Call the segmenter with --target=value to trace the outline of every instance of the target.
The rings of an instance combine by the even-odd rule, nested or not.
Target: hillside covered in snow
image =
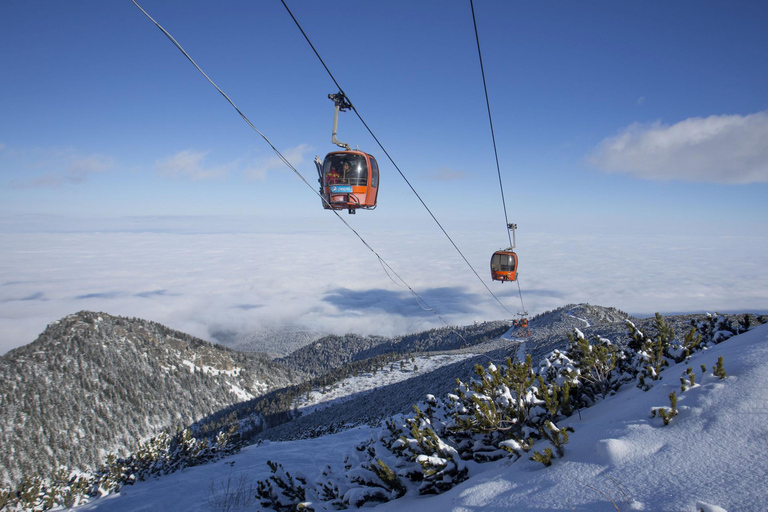
[[[249,445],[217,437],[223,447],[189,448],[182,437],[168,445],[177,455],[172,467],[167,455],[146,453],[141,457],[165,457],[146,470],[135,470],[134,477],[109,481],[120,482],[105,498],[81,496],[69,503],[92,501],[83,509],[132,510],[138,507],[193,510],[228,509],[227,501],[239,497],[252,510],[268,504],[264,485],[286,470],[293,475],[306,474],[302,501],[311,502],[315,511],[394,500],[389,506],[440,509],[475,507],[523,510],[598,510],[615,502],[625,510],[719,510],[759,510],[744,500],[765,500],[750,482],[766,477],[747,461],[768,453],[760,437],[760,423],[752,421],[765,401],[764,386],[752,387],[748,381],[760,382],[760,357],[766,349],[767,333],[754,317],[706,318],[674,317],[663,323],[673,331],[673,346],[689,343],[686,333],[694,319],[704,337],[705,349],[685,358],[674,348],[665,358],[667,362],[656,375],[649,367],[632,376],[625,368],[608,395],[573,391],[580,407],[550,416],[560,430],[571,436],[548,462],[530,460],[534,454],[546,454],[547,436],[531,436],[522,450],[511,437],[500,445],[512,449],[474,452],[458,443],[457,473],[446,472],[448,479],[425,494],[423,485],[410,484],[409,470],[390,453],[387,459],[403,485],[399,491],[371,480],[356,492],[343,467],[354,468],[362,450],[374,450],[374,461],[386,459],[372,447],[387,437],[383,423],[375,426],[376,410],[386,400],[395,404],[408,402],[408,389],[421,396],[387,416],[390,425],[415,425],[410,408],[417,401],[433,423],[439,415],[429,405],[445,404],[452,391],[471,389],[481,367],[487,373],[503,367],[506,356],[516,361],[552,342],[549,336],[535,339],[560,322],[598,348],[609,341],[601,333],[616,332],[616,348],[661,338],[661,332],[653,333],[653,319],[633,319],[640,328],[633,333],[612,318],[606,318],[604,308],[583,305],[566,307],[533,320],[540,325],[527,339],[515,337],[515,330],[500,338],[442,355],[435,353],[406,358],[305,393],[292,402],[294,419],[262,433],[257,443]],[[670,391],[677,389],[677,415],[667,421],[661,418],[670,408]],[[724,358],[725,377],[714,375],[720,355]],[[559,327],[561,349],[568,347],[567,335]],[[727,439],[723,431],[739,432],[739,440]],[[440,465],[438,451],[424,459]],[[665,494],[651,493],[652,486],[671,490]],[[337,494],[319,492],[329,483]],[[266,460],[280,462],[271,473]],[[327,429],[329,418],[335,418],[337,428]],[[190,488],[181,502],[177,490]],[[722,482],[717,492],[707,482]],[[257,500],[255,491],[260,484],[262,497]],[[375,497],[355,502],[354,496]],[[456,389],[456,377],[465,382]],[[440,497],[426,497],[437,490]],[[747,483],[734,485],[732,478]],[[643,339],[639,332],[652,333]],[[717,453],[716,459],[704,454]]]
[[[375,507],[381,511],[462,510],[511,510],[522,511],[565,510],[592,511],[635,510],[708,512],[761,511],[768,500],[765,465],[761,461],[768,453],[762,416],[768,397],[768,326],[761,325],[697,352],[682,362],[665,367],[647,391],[638,387],[635,382],[625,383],[613,394],[557,423],[559,427],[573,429],[563,455],[548,466],[525,457],[505,457],[486,463],[467,461],[467,478],[440,495],[422,495],[413,487],[398,499]],[[355,447],[379,438],[381,427],[359,427],[339,433],[305,440],[259,443],[219,461],[141,482],[76,509],[117,512],[141,509],[202,511],[221,510],[262,510],[256,495],[259,480],[266,480],[272,475],[266,461],[279,461],[293,476],[303,475],[310,487],[327,465],[339,469],[346,454],[357,454]],[[677,394],[677,414],[667,423],[653,411],[670,405],[669,393]],[[315,510],[335,510],[328,502],[315,501],[309,506]],[[724,363],[725,375],[713,375],[719,359]],[[689,367],[695,370],[695,384],[687,376]],[[681,388],[681,377],[689,382],[684,392]],[[531,452],[543,449],[542,444],[533,446]],[[309,502],[318,496],[308,493]]]

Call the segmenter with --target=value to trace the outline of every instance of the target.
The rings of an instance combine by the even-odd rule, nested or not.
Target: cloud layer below
[[[737,184],[768,182],[768,111],[747,115],[726,115],[690,118],[668,126],[659,122],[648,125],[633,124],[617,135],[604,140],[589,158],[591,163],[607,172],[622,173],[645,179]]]
[[[266,223],[263,232],[225,233],[110,232],[92,233],[0,233],[0,353],[33,341],[48,323],[83,309],[146,318],[215,342],[212,333],[225,332],[245,335],[270,329],[291,328],[339,334],[350,333],[393,335],[449,325],[465,325],[477,321],[510,318],[510,313],[502,309],[456,253],[436,234],[361,227],[368,241],[426,302],[421,305],[406,288],[396,285],[383,271],[377,259],[347,232],[329,225],[307,226],[306,232],[287,234]],[[617,307],[630,313],[757,310],[768,311],[768,277],[763,268],[768,256],[768,240],[758,237],[728,237],[660,236],[647,238],[639,248],[635,236],[569,236],[529,233],[518,247],[521,286],[528,311],[532,314],[579,302]],[[452,233],[454,239],[489,286],[514,315],[521,307],[517,286],[490,282],[486,274],[493,235],[479,230]]]

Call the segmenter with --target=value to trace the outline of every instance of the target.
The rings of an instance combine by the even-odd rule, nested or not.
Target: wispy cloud
[[[77,185],[86,182],[91,175],[107,171],[114,167],[114,162],[112,157],[98,154],[83,156],[70,149],[31,150],[19,150],[12,152],[11,157],[16,158],[20,167],[35,169],[53,169],[37,176],[22,180],[11,180],[10,185],[15,188],[58,188],[68,185]],[[0,146],[1,151],[5,146]]]
[[[91,293],[80,295],[73,297],[77,300],[98,299],[110,299],[117,298],[123,295],[121,292],[111,291],[113,292],[101,292]]]
[[[431,173],[427,175],[428,179],[439,181],[455,181],[467,179],[467,175],[466,171],[447,168],[440,168],[435,170]]]
[[[761,182],[768,182],[768,111],[747,115],[726,115],[690,118],[672,125],[667,125],[657,122],[649,125],[633,124],[617,135],[604,139],[589,158],[590,163],[605,171],[612,173],[623,173],[646,179],[738,184]]]
[[[209,152],[205,151],[197,151],[189,149],[179,152],[168,158],[156,162],[155,167],[158,173],[162,175],[178,179],[188,179],[194,181],[210,179],[218,179],[226,177],[229,172],[229,165],[211,166],[205,165],[204,161]]]
[[[160,296],[167,296],[171,295],[164,289],[160,289],[158,290],[154,290],[136,293],[135,292],[134,296],[144,298],[148,298]]]
[[[46,300],[43,292],[34,292],[27,296],[22,297],[18,298],[14,298],[0,299],[0,303],[10,302],[17,301],[27,301]]]
[[[287,165],[276,155],[268,158],[257,159],[249,163],[243,173],[243,177],[250,181],[260,181],[265,179],[269,171],[279,169],[287,169]],[[288,162],[295,167],[298,167],[306,162],[307,155],[314,149],[306,144],[301,144],[297,146],[281,152]]]

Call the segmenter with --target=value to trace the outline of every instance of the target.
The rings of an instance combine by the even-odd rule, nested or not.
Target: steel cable
[[[352,102],[350,100],[351,108],[363,125],[412,191],[449,241],[478,279],[498,303],[508,314],[513,315],[482,279],[474,268],[441,224],[433,213],[390,155],[365,121]],[[348,99],[349,98],[326,64],[302,27],[284,0],[280,0],[311,48],[340,92]]]
[[[169,32],[165,29],[140,6],[136,0],[131,1],[141,10],[144,15],[156,25],[163,33],[183,54],[218,92],[222,95],[248,125],[262,137],[277,155],[283,163],[287,165],[307,186],[327,204],[327,201],[282,154],[261,131],[259,131],[234,103],[212,80],[191,57]],[[357,236],[360,241],[376,256],[383,266],[386,266],[408,289],[415,297],[419,307],[436,315],[446,326],[451,327],[398,273],[379,255],[357,231],[349,224],[345,220],[336,210],[332,210],[338,219]],[[456,333],[459,337],[464,339],[457,331]],[[389,274],[385,268],[385,273]]]

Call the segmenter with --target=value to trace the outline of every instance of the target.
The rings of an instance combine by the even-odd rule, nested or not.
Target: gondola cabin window
[[[365,156],[358,154],[331,154],[326,157],[323,168],[327,184],[341,184],[355,186],[367,186],[368,180],[368,168]]]
[[[379,172],[376,160],[372,157],[370,157],[371,167],[371,187],[377,188],[378,186]]]
[[[498,271],[515,271],[515,260],[511,254],[494,254],[491,264],[493,270]]]

